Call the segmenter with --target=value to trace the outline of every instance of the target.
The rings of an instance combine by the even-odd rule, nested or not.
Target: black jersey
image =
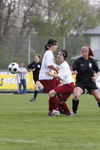
[[[90,57],[89,58],[88,60],[83,59],[83,57],[81,57],[77,59],[74,63],[72,69],[73,67],[73,71],[75,71],[75,69],[78,73],[76,77],[76,83],[81,82],[79,83],[83,83],[83,84],[88,82],[88,83],[92,81],[91,77],[93,77],[94,73],[96,73],[100,71],[100,69],[99,69],[95,59],[94,59]]]
[[[41,62],[39,62],[37,63],[33,62],[31,63],[26,67],[29,69],[34,69],[35,67],[35,71],[33,71],[33,78],[35,82],[39,80],[39,73],[41,66]]]

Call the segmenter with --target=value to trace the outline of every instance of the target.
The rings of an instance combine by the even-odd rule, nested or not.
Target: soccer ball
[[[13,62],[9,64],[8,69],[10,72],[10,73],[15,74],[17,73],[19,69],[19,65],[15,62]]]

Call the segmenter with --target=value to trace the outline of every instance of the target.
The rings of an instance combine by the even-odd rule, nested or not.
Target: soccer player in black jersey
[[[33,101],[31,102],[35,101],[38,93],[38,90],[40,86],[39,77],[39,73],[41,66],[41,61],[40,63],[41,55],[37,54],[35,54],[32,64],[31,62],[27,67],[28,71],[32,71],[33,73],[33,79],[35,83],[35,87],[34,96],[32,99],[32,100],[29,101]]]
[[[95,82],[100,73],[100,69],[99,69],[95,59],[94,59],[89,56],[94,56],[93,51],[87,46],[83,46],[81,49],[82,57],[78,58],[74,63],[72,68],[73,70],[76,74],[76,83],[74,91],[74,97],[72,103],[72,109],[75,114],[77,113],[77,111],[79,103],[79,99],[81,94],[84,93],[84,90],[87,89],[88,93],[93,95],[98,103],[99,108],[100,106],[100,94],[99,90],[98,90]]]

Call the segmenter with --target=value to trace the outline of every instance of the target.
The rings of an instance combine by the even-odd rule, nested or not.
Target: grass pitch
[[[63,116],[65,115],[57,116],[52,116],[54,117],[47,116],[48,110],[48,95],[43,94],[39,95],[38,96],[38,100],[35,102],[29,102],[29,99],[31,99],[32,95],[28,95],[0,94],[0,150],[100,150],[100,110],[97,105],[96,102],[92,96],[88,95],[82,95],[81,97],[79,109],[78,111],[79,115],[71,117]],[[68,99],[68,103],[71,110],[71,102],[72,96]]]

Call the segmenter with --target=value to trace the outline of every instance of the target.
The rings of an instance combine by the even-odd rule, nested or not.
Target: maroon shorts
[[[74,83],[69,83],[71,84],[65,84],[61,86],[59,86],[54,89],[58,95],[60,95],[64,101],[66,101],[66,98],[67,100],[69,96],[73,93],[74,87]],[[62,95],[63,96],[61,96],[61,95]]]
[[[56,88],[60,83],[60,81],[58,79],[54,78],[51,80],[40,80],[41,84],[43,85],[46,92],[49,93],[49,91]]]

